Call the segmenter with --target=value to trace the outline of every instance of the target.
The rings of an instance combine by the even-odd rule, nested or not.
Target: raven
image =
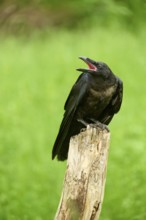
[[[104,63],[95,61],[89,58],[83,57],[78,57],[82,60],[88,65],[88,69],[80,68],[76,69],[82,72],[81,74],[73,86],[66,101],[64,108],[65,112],[56,140],[53,147],[52,154],[52,160],[56,155],[58,160],[63,161],[67,159],[68,154],[69,142],[71,137],[78,134],[82,128],[85,128],[87,124],[96,123],[105,124],[103,125],[108,125],[113,118],[114,114],[118,112],[121,106],[123,93],[123,84],[121,80],[116,76],[113,73],[108,66]]]

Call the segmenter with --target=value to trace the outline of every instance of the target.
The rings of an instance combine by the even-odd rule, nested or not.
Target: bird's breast
[[[115,89],[115,87],[111,87],[101,90],[96,90],[92,88],[89,89],[84,99],[79,108],[78,115],[82,115],[84,117],[92,117],[97,119],[98,117],[105,108],[109,103],[114,93]]]
[[[91,88],[90,90],[89,88],[89,97],[92,97],[96,99],[100,97],[101,96],[105,98],[107,97],[111,97],[113,94],[115,90],[115,86],[111,86],[113,87],[109,87],[101,90],[96,90]]]

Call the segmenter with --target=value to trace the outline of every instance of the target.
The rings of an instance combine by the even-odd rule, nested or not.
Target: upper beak
[[[76,69],[79,71],[86,72],[92,72],[97,70],[97,67],[95,65],[96,63],[97,62],[91,59],[86,57],[80,56],[79,58],[85,62],[88,66],[89,68],[88,69],[84,68],[80,68]]]
[[[81,56],[78,58],[82,60],[85,62],[87,62],[87,59],[89,58]]]

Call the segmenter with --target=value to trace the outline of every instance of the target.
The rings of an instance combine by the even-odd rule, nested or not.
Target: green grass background
[[[53,219],[57,208],[61,193],[66,163],[63,163],[51,160],[51,151],[63,114],[63,106],[71,87],[80,73],[74,70],[77,68],[86,66],[77,57],[81,55],[106,62],[111,68],[124,82],[124,96],[122,108],[119,114],[113,120],[110,126],[111,134],[111,140],[106,187],[103,207],[100,220],[146,220],[146,118],[146,48],[145,40],[146,34],[144,30],[136,34],[120,29],[114,29],[95,29],[80,31],[51,31],[47,33],[39,35],[35,35],[29,38],[1,37],[0,42],[0,121],[1,128],[0,133],[0,220],[49,220]]]

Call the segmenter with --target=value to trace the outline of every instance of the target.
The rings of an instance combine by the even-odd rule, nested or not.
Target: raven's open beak
[[[79,58],[85,62],[88,66],[88,69],[84,68],[79,68],[75,69],[78,71],[87,72],[93,72],[97,70],[96,63],[96,61],[92,60],[89,58],[84,57],[80,56]]]

